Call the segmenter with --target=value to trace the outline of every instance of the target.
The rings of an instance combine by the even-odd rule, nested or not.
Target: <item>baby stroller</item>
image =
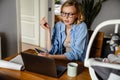
[[[109,27],[109,25],[115,25],[115,33],[118,33],[118,28],[120,23],[120,19],[115,19],[117,20],[108,20],[103,22],[96,27],[92,35],[91,36],[90,41],[89,39],[88,49],[87,49],[85,61],[84,66],[89,68],[89,72],[92,80],[120,80],[120,64],[106,63],[102,61],[102,58],[91,58],[89,57],[90,55],[91,48],[94,40],[99,30],[104,27]]]

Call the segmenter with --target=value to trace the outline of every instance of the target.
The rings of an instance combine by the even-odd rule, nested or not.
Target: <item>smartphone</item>
[[[35,51],[38,53],[43,53],[45,52],[39,49],[35,48]]]

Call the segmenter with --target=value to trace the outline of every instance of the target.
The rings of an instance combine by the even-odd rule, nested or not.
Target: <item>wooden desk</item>
[[[0,80],[91,80],[88,70],[88,69],[83,67],[83,63],[76,61],[79,65],[78,68],[78,75],[77,76],[72,78],[72,77],[67,76],[67,70],[60,78],[56,78],[48,76],[47,76],[40,74],[35,73],[27,71],[21,71],[8,69],[0,68]],[[67,66],[68,61],[60,61],[56,60],[56,63],[66,66]],[[9,60],[16,56],[17,55],[13,55],[13,56],[7,58],[4,60]],[[25,52],[35,53],[34,52],[34,51],[30,49],[26,51]]]

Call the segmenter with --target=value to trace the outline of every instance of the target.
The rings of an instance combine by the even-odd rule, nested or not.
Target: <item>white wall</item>
[[[13,54],[17,53],[18,48],[17,50],[18,45],[17,40],[17,19],[16,14],[17,16],[16,9],[16,0],[0,0],[0,34],[2,41],[2,45],[1,43],[2,47],[2,51],[3,55],[2,53],[3,58]]]
[[[120,19],[120,0],[107,0],[107,1],[103,3],[102,8],[100,12],[94,21],[91,27],[91,29],[95,29],[96,26],[102,22],[106,20],[115,19]],[[108,36],[110,36],[108,35],[112,32],[114,32],[114,28],[112,27],[108,28],[104,28],[100,30],[103,32],[105,32],[105,35]],[[120,29],[119,30],[120,32]]]

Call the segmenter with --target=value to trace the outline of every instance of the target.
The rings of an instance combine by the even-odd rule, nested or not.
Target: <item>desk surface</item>
[[[0,68],[0,80],[91,80],[88,69],[83,67],[83,63],[76,61],[79,65],[78,68],[78,75],[75,77],[71,77],[67,76],[67,72],[64,73],[61,77],[57,78],[52,77],[43,75],[41,74],[39,74],[27,71],[21,71],[9,69]],[[67,66],[68,61],[60,61],[56,60],[56,63],[62,65]],[[13,56],[7,58],[4,60],[9,60],[16,56],[17,55],[13,55]],[[30,49],[26,51],[25,52],[35,53],[34,52],[34,51]]]

